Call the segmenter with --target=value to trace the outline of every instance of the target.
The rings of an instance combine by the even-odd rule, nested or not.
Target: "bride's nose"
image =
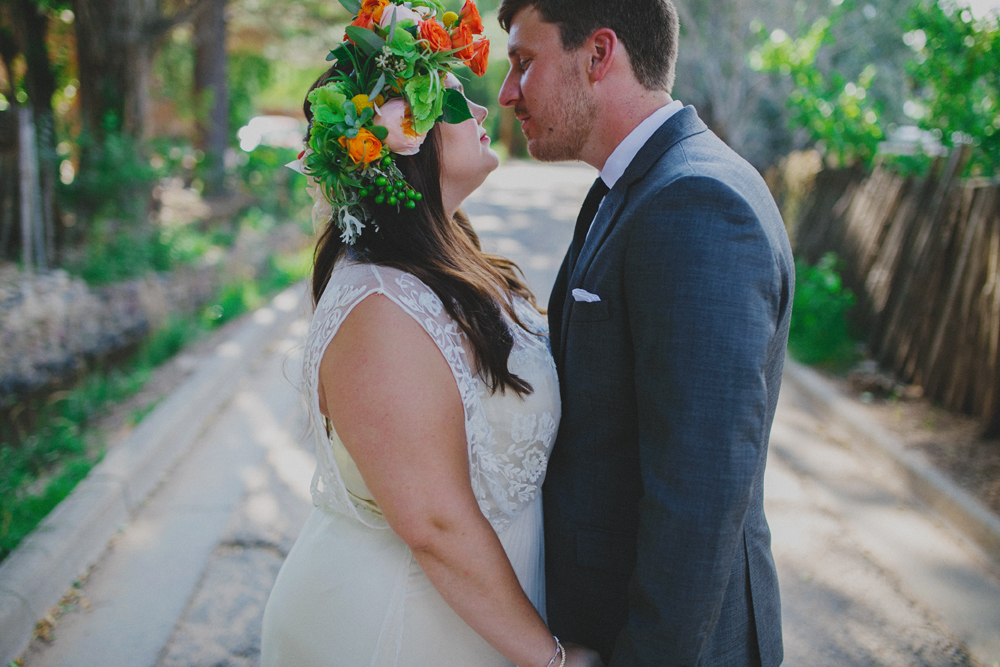
[[[480,125],[483,124],[488,115],[488,109],[475,103],[470,101],[470,110],[473,116]]]

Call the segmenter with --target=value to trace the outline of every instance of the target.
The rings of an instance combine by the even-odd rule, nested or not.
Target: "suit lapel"
[[[631,185],[642,179],[657,161],[681,140],[708,130],[707,126],[701,121],[693,107],[689,106],[679,111],[661,126],[638,152],[622,176],[607,195],[595,219],[575,265],[573,273],[568,278],[564,292],[566,296],[562,311],[558,361],[564,361],[570,314],[574,301],[569,295],[572,290],[581,286],[584,278],[594,258],[612,230],[628,199],[628,192]]]

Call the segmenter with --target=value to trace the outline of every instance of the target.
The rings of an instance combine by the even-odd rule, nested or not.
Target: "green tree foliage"
[[[1000,15],[994,13],[980,20],[975,20],[970,11],[946,2],[929,2],[925,0],[911,10],[907,25],[910,30],[904,38],[916,53],[908,66],[921,107],[914,110],[922,128],[937,131],[943,144],[950,147],[958,143],[971,143],[974,147],[969,169],[973,175],[995,175],[1000,173]]]
[[[996,12],[980,20],[951,0],[917,0],[899,22],[902,41],[914,51],[905,65],[913,97],[906,105],[907,114],[918,120],[921,128],[933,131],[945,147],[968,142],[974,146],[972,158],[967,168],[970,175],[992,176],[1000,173],[1000,16]],[[870,165],[893,118],[887,118],[882,104],[884,83],[874,63],[867,66],[855,80],[848,80],[835,69],[820,67],[823,51],[841,49],[840,40],[833,38],[838,25],[857,12],[852,4],[847,1],[813,23],[801,38],[791,38],[782,30],[767,31],[761,24],[758,31],[759,45],[750,55],[751,68],[788,78],[794,87],[786,102],[791,112],[789,123],[796,129],[804,129],[812,143],[823,149],[829,161],[839,165]]]
[[[855,296],[843,286],[837,268],[838,261],[835,254],[831,253],[823,256],[815,266],[809,266],[801,261],[796,261],[796,282],[788,346],[789,350],[796,359],[806,364],[820,364],[837,367],[846,365],[854,361],[857,355],[855,342],[848,332],[847,313],[855,303]]]
[[[232,136],[235,140],[235,130],[243,126],[256,114],[258,101],[262,93],[272,81],[273,75],[272,62],[260,54],[250,51],[240,51],[229,54],[228,78],[229,82],[229,120]]]
[[[760,71],[779,74],[791,78],[793,88],[786,102],[791,113],[789,121],[793,126],[806,129],[810,140],[822,148],[828,159],[840,166],[860,164],[870,165],[884,136],[880,123],[882,103],[867,93],[876,80],[877,68],[871,64],[866,66],[856,80],[849,81],[838,71],[824,73],[816,63],[822,46],[833,44],[832,28],[851,7],[845,4],[836,9],[829,17],[823,17],[815,21],[803,37],[794,39],[780,29],[769,32],[762,24],[757,27],[760,44],[750,55],[750,66]]]

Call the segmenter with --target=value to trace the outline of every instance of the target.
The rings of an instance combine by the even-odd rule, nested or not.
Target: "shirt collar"
[[[639,151],[659,128],[671,117],[683,108],[683,104],[678,100],[674,100],[668,104],[658,109],[642,122],[619,144],[609,157],[600,173],[601,178],[610,190],[622,176]]]

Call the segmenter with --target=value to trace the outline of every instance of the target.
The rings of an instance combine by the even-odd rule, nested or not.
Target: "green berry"
[[[419,192],[415,192],[414,199],[416,201],[422,201],[423,197],[421,193]]]
[[[385,196],[380,194],[381,195],[376,196],[375,199],[375,203],[380,205],[384,203],[385,201]]]
[[[381,188],[386,186],[388,182],[388,180],[384,177],[378,177],[375,182],[377,186]]]
[[[368,189],[366,188],[361,188],[359,193],[362,198],[368,197],[370,193]]]
[[[398,205],[399,201],[396,196],[390,196],[388,200],[388,205],[393,206]]]
[[[407,198],[411,200],[415,198],[415,191],[411,190],[409,190],[405,193]]]
[[[412,200],[407,200],[405,204],[406,208],[411,210],[416,208],[416,202]]]
[[[391,157],[387,156],[382,161],[383,165],[387,167],[391,165],[393,161]]]

